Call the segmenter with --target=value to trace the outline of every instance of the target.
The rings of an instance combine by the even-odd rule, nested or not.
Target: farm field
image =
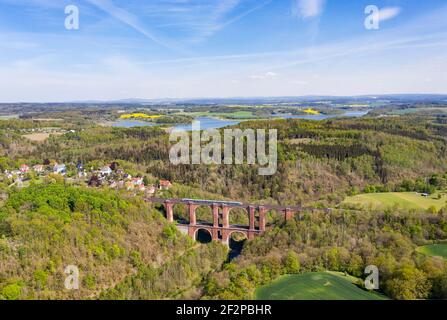
[[[415,250],[418,252],[429,256],[438,256],[447,259],[447,244],[432,244],[434,245],[428,245],[419,247]]]
[[[254,297],[258,300],[381,300],[388,299],[384,296],[366,291],[356,286],[353,282],[356,278],[345,276],[341,273],[329,272],[320,272],[316,273],[307,273],[299,275],[287,275],[282,277],[270,284],[257,289]]]
[[[391,114],[402,115],[413,114],[417,113],[426,114],[431,112],[435,112],[441,114],[445,114],[447,111],[447,109],[445,108],[408,108],[410,109],[397,110],[392,112]]]
[[[27,139],[36,142],[42,142],[46,140],[50,137],[50,133],[31,133],[33,134],[22,135]],[[51,135],[62,135],[62,133],[58,132],[52,132]]]
[[[405,209],[426,210],[433,206],[438,210],[447,205],[447,196],[442,195],[441,199],[437,199],[437,195],[433,195],[425,197],[418,193],[414,192],[392,192],[388,193],[378,193],[364,194],[348,197],[341,203],[343,204],[360,205],[366,208],[380,209],[391,208],[397,206],[400,208]]]

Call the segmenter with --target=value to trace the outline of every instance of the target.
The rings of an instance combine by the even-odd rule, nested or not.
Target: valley
[[[79,107],[42,109],[40,118],[61,119],[65,121],[37,121],[29,108],[18,117],[0,119],[0,262],[0,298],[7,299],[247,299],[257,296],[267,299],[367,299],[371,298],[422,299],[445,297],[445,264],[431,255],[443,255],[442,250],[427,248],[447,238],[447,207],[445,193],[447,186],[447,121],[444,115],[407,114],[396,117],[377,116],[380,107],[365,104],[370,112],[351,117],[341,116],[315,119],[298,116],[238,120],[233,123],[225,123],[231,116],[220,114],[225,125],[212,128],[274,129],[278,131],[278,170],[274,175],[258,176],[259,164],[187,164],[173,165],[169,160],[169,124],[121,127],[98,125],[104,121],[116,121],[123,114],[145,113],[151,124],[156,114],[171,114],[172,106],[141,107],[132,105]],[[60,280],[65,266],[74,262],[81,269],[82,289],[74,293],[63,291]],[[369,293],[363,288],[364,268],[371,264],[379,266],[382,282],[377,293]],[[209,202],[194,209],[194,221],[187,203],[174,204],[171,209],[150,199],[186,199]],[[227,241],[216,241],[221,235],[205,230],[214,226],[225,230],[224,225],[247,228],[231,234]],[[250,208],[213,209],[213,203],[255,204],[252,221]],[[24,132],[47,132],[48,128],[54,128],[43,140],[24,137]],[[197,221],[194,234],[182,231],[182,224]],[[295,208],[293,214],[269,209],[274,207]],[[273,108],[245,105],[243,109],[263,110]],[[254,236],[250,232],[261,227],[263,232]],[[241,115],[239,106],[235,109],[235,119]],[[287,114],[293,114],[295,109],[288,105]],[[408,274],[416,275],[415,281]]]

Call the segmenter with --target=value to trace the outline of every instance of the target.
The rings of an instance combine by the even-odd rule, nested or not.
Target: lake
[[[206,117],[197,117],[192,124],[197,126],[200,122],[200,130],[215,129],[217,129],[233,125],[236,125],[240,123],[240,121],[228,120],[214,118]],[[183,125],[178,125],[173,128],[173,131],[191,131],[192,129],[192,125],[190,124],[181,124]]]
[[[282,119],[296,119],[319,120],[324,120],[333,118],[344,117],[361,117],[367,114],[370,111],[349,111],[342,114],[326,115],[322,114],[314,115],[293,115],[281,114],[273,115],[273,118]],[[217,129],[238,124],[242,121],[220,119],[208,117],[197,117],[194,121],[194,125],[198,125],[200,122],[200,130]],[[162,125],[145,121],[135,120],[120,120],[111,125],[114,127],[130,128],[135,127],[149,127],[160,126]],[[173,131],[192,131],[192,124],[180,124],[173,127]]]

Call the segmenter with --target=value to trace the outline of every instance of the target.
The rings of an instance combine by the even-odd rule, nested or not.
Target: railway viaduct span
[[[179,223],[178,228],[188,233],[189,236],[196,240],[198,230],[204,230],[209,232],[213,241],[220,241],[225,244],[229,244],[229,240],[232,233],[236,232],[244,234],[248,240],[264,233],[266,229],[266,213],[271,210],[277,211],[283,215],[285,220],[289,220],[293,218],[295,213],[309,209],[295,206],[265,205],[255,205],[238,202],[226,201],[184,199],[146,198],[145,200],[149,202],[162,204],[165,207],[166,217],[169,222],[174,222],[174,214],[173,207],[177,204],[182,204],[187,206],[189,215],[189,223],[185,224]],[[236,208],[243,209],[248,213],[249,226],[230,225],[230,218],[231,210]],[[207,207],[211,208],[213,219],[213,223],[208,223],[197,220],[196,209],[200,207]]]

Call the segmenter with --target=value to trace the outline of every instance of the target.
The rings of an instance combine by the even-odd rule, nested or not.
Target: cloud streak
[[[167,48],[174,49],[174,47],[165,40],[162,40],[156,36],[152,30],[150,30],[146,27],[144,27],[137,16],[115,5],[109,0],[87,0],[87,2],[95,6],[108,14],[112,17],[125,24],[141,34],[147,38],[160,45]]]
[[[325,3],[325,0],[294,0],[293,6],[292,9],[292,14],[297,17],[304,19],[314,18],[315,17],[320,16],[323,11]]]

